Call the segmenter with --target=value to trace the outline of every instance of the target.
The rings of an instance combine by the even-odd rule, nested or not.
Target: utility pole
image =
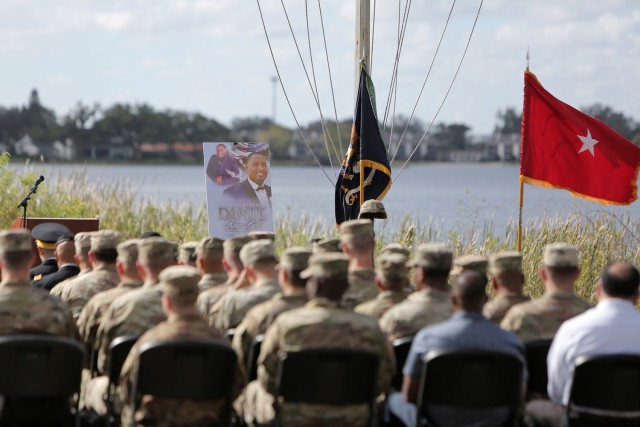
[[[272,94],[272,121],[275,125],[276,117],[276,112],[277,90],[277,86],[278,78],[277,76],[273,76],[271,77],[272,87],[273,85]]]
[[[366,71],[370,73],[370,0],[356,0],[356,30],[355,53],[355,95],[354,99],[356,99],[360,73],[360,64],[363,60]]]

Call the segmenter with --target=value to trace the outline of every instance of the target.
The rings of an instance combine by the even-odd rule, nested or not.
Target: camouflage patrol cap
[[[508,251],[494,254],[489,257],[489,270],[492,275],[496,275],[508,272],[522,273],[522,253],[515,251]]]
[[[138,247],[140,240],[138,239],[130,239],[120,243],[117,247],[118,259],[119,262],[128,264],[135,263],[138,257]]]
[[[190,266],[182,265],[180,266],[172,266],[168,267],[161,272],[159,276],[160,285],[163,293],[171,296],[196,295],[199,293],[198,283],[201,277],[197,268]]]
[[[337,278],[339,277],[346,278],[348,274],[349,257],[341,253],[322,253],[320,254],[312,255],[309,259],[309,266],[299,274],[301,278],[306,279],[313,277],[332,278]]]
[[[188,242],[184,242],[180,247],[179,260],[185,263],[195,262],[195,256],[196,248],[199,242],[193,241]]]
[[[486,275],[488,261],[486,256],[480,255],[465,255],[454,258],[453,263],[453,268],[451,272],[452,275],[458,275],[464,270],[471,270],[476,271],[482,274]]]
[[[80,232],[75,234],[74,241],[75,249],[77,254],[82,253],[87,253],[91,246],[91,237],[93,234],[93,232]]]
[[[399,254],[403,255],[408,258],[409,258],[410,254],[409,250],[405,247],[402,245],[398,243],[390,243],[383,247],[380,251],[380,255],[389,254]]]
[[[294,246],[286,249],[281,255],[279,263],[276,267],[277,269],[282,268],[293,270],[302,270],[308,268],[308,262],[309,258],[312,254],[311,250],[307,248],[298,246]]]
[[[90,251],[96,251],[108,249],[116,249],[119,243],[122,241],[120,233],[113,230],[101,230],[94,232],[91,237]]]
[[[565,243],[553,243],[545,246],[543,258],[543,265],[550,267],[578,267],[578,253],[575,247]]]
[[[205,238],[198,243],[196,247],[196,253],[200,254],[207,253],[214,253],[223,254],[223,246],[224,240],[214,237],[209,237]]]
[[[376,261],[376,273],[382,277],[394,280],[408,279],[408,257],[402,254],[388,253],[378,257]]]
[[[251,237],[244,235],[246,236],[236,236],[231,238],[224,241],[223,246],[223,252],[226,257],[239,254],[240,251],[244,245],[251,241]]]
[[[326,239],[320,240],[314,243],[312,250],[313,254],[336,252],[342,253],[341,243],[340,239],[334,238],[328,238]]]
[[[240,259],[244,266],[252,265],[259,261],[269,259],[276,259],[273,241],[266,239],[251,241],[244,245],[240,251]]]
[[[416,252],[413,259],[409,264],[411,266],[420,266],[424,268],[442,271],[448,271],[451,269],[453,257],[453,251],[447,244],[441,243],[424,243],[426,244],[421,244],[416,248]]]
[[[24,251],[31,251],[31,237],[29,232],[25,229],[17,229],[13,230],[0,231],[0,253]]]
[[[382,202],[374,199],[370,199],[363,202],[363,204],[361,205],[358,217],[360,219],[387,219],[387,214],[384,206]]]
[[[174,261],[177,257],[177,246],[176,244],[161,237],[149,237],[140,240],[138,249],[139,253],[138,257],[140,261],[145,261],[151,259],[162,259]]]
[[[248,236],[253,240],[269,239],[270,240],[275,241],[275,233],[270,231],[253,231],[248,233]]]
[[[346,242],[369,239],[367,240],[373,240],[374,236],[373,222],[368,219],[355,219],[357,220],[344,221],[340,226],[341,241]]]

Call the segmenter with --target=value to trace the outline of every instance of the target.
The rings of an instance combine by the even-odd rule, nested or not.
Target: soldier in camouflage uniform
[[[93,270],[74,281],[72,286],[67,286],[61,297],[69,306],[75,319],[78,318],[85,305],[94,294],[113,288],[119,281],[119,277],[116,270],[115,264],[117,256],[117,246],[121,241],[120,233],[110,230],[102,230],[92,234],[91,241],[91,247],[89,255]]]
[[[335,252],[342,253],[342,248],[341,244],[340,239],[334,238],[328,238],[326,239],[319,240],[313,243],[312,252],[315,256],[315,254],[331,252]]]
[[[494,290],[494,298],[483,306],[483,313],[486,318],[492,322],[499,325],[502,320],[508,311],[513,305],[528,301],[530,297],[523,295],[523,289],[524,277],[522,269],[522,254],[519,252],[501,252],[491,256],[489,260],[489,270],[492,277],[491,283]]]
[[[212,237],[204,239],[198,243],[195,250],[196,256],[196,266],[199,270],[202,276],[198,285],[200,292],[217,287],[222,286],[227,282],[228,278],[223,265],[223,240]]]
[[[379,254],[382,255],[390,253],[403,255],[407,258],[411,257],[410,256],[410,251],[405,247],[399,243],[390,243],[386,245],[381,249]]]
[[[349,258],[349,288],[343,298],[343,303],[346,308],[353,309],[356,305],[375,298],[377,294],[377,290],[375,284],[375,272],[373,268],[373,254],[375,246],[373,223],[370,219],[358,219],[343,222],[340,226],[340,232],[343,251]]]
[[[180,247],[178,259],[178,265],[187,265],[191,266],[196,267],[196,248],[199,242],[193,241],[188,242],[184,242]]]
[[[214,287],[204,291],[198,296],[197,305],[198,310],[206,320],[208,319],[209,311],[226,292],[233,287],[243,271],[244,267],[239,255],[240,251],[244,245],[251,241],[251,238],[247,236],[237,236],[232,238],[225,240],[223,244],[223,266],[227,274],[227,280],[223,285]]]
[[[246,363],[251,346],[258,335],[265,333],[268,328],[281,313],[303,306],[308,301],[305,288],[307,280],[300,277],[300,272],[308,267],[308,260],[311,254],[309,249],[301,247],[291,247],[284,251],[277,267],[278,273],[278,278],[282,291],[266,301],[250,309],[244,319],[236,329],[233,341],[233,347],[238,355],[239,360]]]
[[[223,426],[221,420],[223,407],[226,402],[222,400],[201,400],[166,398],[150,396],[136,396],[138,409],[134,415],[130,406],[134,384],[137,374],[140,348],[146,343],[184,338],[208,340],[229,346],[228,342],[224,336],[208,327],[195,308],[200,277],[198,269],[188,266],[174,266],[166,269],[160,275],[160,287],[162,291],[162,305],[168,319],[154,327],[141,336],[130,352],[122,368],[120,380],[120,396],[124,405],[122,413],[122,426],[171,426],[175,427],[186,426]],[[241,378],[236,377],[237,385],[242,383]],[[132,423],[132,415],[136,421]]]
[[[277,368],[281,354],[312,348],[356,349],[376,353],[379,357],[379,364],[376,389],[377,394],[384,393],[389,385],[393,369],[394,362],[386,343],[386,338],[373,318],[340,308],[341,297],[348,287],[348,259],[344,254],[331,253],[315,255],[310,258],[308,268],[301,273],[301,277],[310,279],[307,285],[310,301],[303,307],[281,314],[267,331],[259,359],[258,379],[247,386],[244,397],[236,406],[241,406],[245,421],[264,425],[273,421],[274,413],[273,407]],[[367,405],[352,405],[334,406],[284,402],[282,410],[283,425],[302,427],[309,426],[364,426],[369,416]]]
[[[579,276],[577,248],[563,243],[556,243],[545,246],[541,274],[545,286],[545,293],[541,298],[513,306],[507,313],[500,325],[504,329],[513,331],[523,343],[544,339],[552,339],[563,322],[589,309],[590,305],[578,297],[573,291],[575,283]]]
[[[150,237],[140,241],[138,248],[138,263],[142,273],[144,283],[141,288],[132,290],[120,296],[113,301],[105,314],[99,327],[96,342],[99,349],[98,368],[100,372],[104,372],[107,365],[109,345],[116,337],[128,335],[139,335],[164,320],[165,316],[161,306],[161,291],[158,285],[159,275],[164,269],[176,263],[177,251],[177,245],[160,237]]]
[[[450,247],[444,244],[436,243],[420,244],[416,249],[415,257],[409,264],[414,267],[414,279],[416,291],[405,300],[388,310],[380,319],[380,327],[389,337],[391,341],[397,338],[413,335],[425,326],[440,322],[449,318],[453,312],[447,279],[452,265],[453,252]]]
[[[79,274],[63,281],[59,283],[51,290],[51,294],[59,297],[64,293],[67,286],[72,286],[73,282],[89,272],[93,270],[89,258],[89,253],[91,241],[91,236],[94,232],[79,232],[74,236],[75,254],[75,263],[79,266],[80,270]]]
[[[248,237],[250,237],[252,241],[253,240],[258,240],[267,239],[273,241],[271,242],[275,242],[275,233],[271,231],[252,231],[248,233]]]
[[[0,285],[0,335],[17,334],[44,334],[61,336],[79,340],[78,330],[67,306],[59,298],[52,296],[45,290],[31,286],[30,280],[31,246],[31,236],[27,230],[11,230],[9,231],[0,231],[0,266],[2,278]]]
[[[488,261],[486,256],[482,255],[462,255],[453,259],[453,267],[450,273],[449,282],[454,283],[460,274],[465,271],[476,271],[486,276],[487,272],[487,267]]]
[[[408,269],[407,265],[408,259],[405,255],[387,252],[387,253],[380,255],[376,261],[376,285],[380,292],[376,298],[356,306],[354,311],[372,316],[378,319],[389,309],[407,298],[407,294],[405,289],[408,285]]]
[[[116,298],[133,289],[136,289],[142,286],[142,280],[137,270],[138,248],[139,239],[132,239],[120,243],[117,247],[117,254],[116,267],[120,280],[116,287],[99,293],[93,296],[84,307],[77,322],[82,339],[87,347],[87,354],[90,354],[93,349],[97,350],[96,343],[96,335],[100,324],[104,315],[111,304]]]
[[[208,322],[210,326],[220,331],[225,331],[231,328],[235,328],[242,320],[250,308],[273,297],[280,289],[277,279],[277,272],[275,268],[277,261],[273,241],[265,239],[248,242],[240,251],[240,258],[243,264],[249,286],[227,292],[209,311]]]

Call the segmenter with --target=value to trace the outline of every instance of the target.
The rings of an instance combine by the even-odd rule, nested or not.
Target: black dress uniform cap
[[[57,239],[56,244],[57,245],[61,244],[63,242],[69,241],[73,242],[75,237],[76,236],[72,233],[64,233]]]
[[[54,249],[57,241],[60,236],[66,233],[70,233],[70,230],[62,224],[51,222],[40,224],[34,227],[31,232],[31,235],[38,246],[49,249]]]

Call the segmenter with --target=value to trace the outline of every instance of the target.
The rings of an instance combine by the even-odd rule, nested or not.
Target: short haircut
[[[419,266],[415,266],[414,268],[421,268],[425,276],[431,279],[442,280],[446,280],[450,274],[450,270],[437,269],[431,268],[427,268]]]
[[[297,269],[285,268],[283,269],[287,272],[289,279],[289,283],[294,287],[300,288],[304,288],[306,286],[307,280],[300,277],[300,273],[304,270],[302,269]]]
[[[333,301],[339,301],[347,290],[349,286],[349,282],[347,276],[341,277],[327,277],[313,276],[308,279],[308,283],[314,281],[317,286],[317,297],[323,297]]]
[[[100,249],[92,251],[94,256],[97,261],[108,263],[115,263],[118,256],[117,249],[113,248],[103,248],[105,249]]]
[[[555,266],[544,266],[550,274],[552,278],[556,280],[560,280],[567,279],[576,274],[579,270],[577,266],[563,266],[559,267]]]
[[[624,262],[625,268],[623,273],[615,273],[611,271],[614,264],[608,264],[603,270],[601,277],[602,288],[606,294],[612,297],[625,298],[630,298],[638,291],[640,284],[640,274],[637,268],[630,263]]]
[[[31,265],[31,250],[26,250],[24,251],[17,251],[5,252],[0,254],[0,259],[3,264],[3,268],[9,270],[19,270],[27,268]]]
[[[191,294],[175,295],[164,293],[163,295],[167,297],[172,303],[172,304],[178,308],[194,307],[196,303],[198,294],[196,293]]]
[[[266,154],[268,153],[261,152],[252,152],[247,156],[245,161],[247,165],[252,157],[256,155],[260,155],[264,157],[268,162],[269,158],[270,157]]]

